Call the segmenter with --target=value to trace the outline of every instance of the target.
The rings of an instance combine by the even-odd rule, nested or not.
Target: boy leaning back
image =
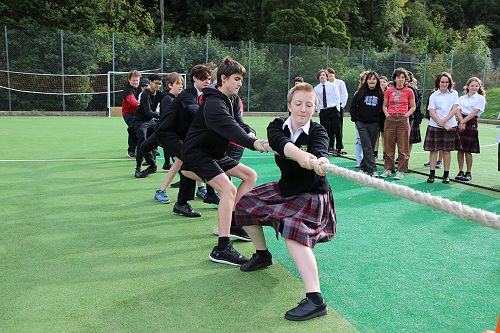
[[[237,95],[241,87],[246,70],[241,64],[229,57],[225,57],[217,69],[217,88],[203,88],[204,100],[197,112],[184,142],[182,154],[182,173],[187,177],[197,180],[203,180],[220,194],[220,200],[218,208],[218,224],[219,234],[218,243],[209,255],[209,259],[214,262],[239,266],[247,262],[246,258],[233,248],[229,240],[229,233],[235,204],[246,193],[253,188],[256,182],[257,176],[255,171],[227,156],[226,149],[230,140],[246,148],[266,152],[265,145],[268,141],[256,139],[249,126],[243,123],[240,112],[235,112],[228,97]],[[235,177],[243,180],[237,189],[228,177]]]

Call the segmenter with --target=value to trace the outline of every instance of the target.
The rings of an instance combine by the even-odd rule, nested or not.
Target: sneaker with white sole
[[[218,250],[218,246],[215,246],[212,251],[209,255],[209,259],[214,262],[218,263],[231,265],[236,266],[240,266],[248,262],[248,259],[241,254],[233,248],[231,243],[229,243],[224,250]]]
[[[397,171],[395,176],[394,179],[396,180],[400,180],[404,178],[404,173],[401,171]]]
[[[170,203],[170,200],[165,190],[160,190],[160,189],[156,191],[155,195],[155,199],[161,203],[167,204]]]
[[[377,171],[375,171],[370,175],[375,178],[381,177],[380,176]]]
[[[436,166],[437,169],[443,169],[444,166],[443,165],[442,161],[437,161]]]
[[[386,168],[380,176],[382,178],[386,178],[392,174],[392,171],[387,169]]]

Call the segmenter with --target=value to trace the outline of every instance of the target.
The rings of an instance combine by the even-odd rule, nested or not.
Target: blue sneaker
[[[196,194],[197,196],[198,197],[203,200],[205,199],[207,195],[207,191],[205,187],[199,187]]]
[[[155,199],[161,203],[167,204],[170,203],[170,200],[165,190],[157,190],[155,194]]]

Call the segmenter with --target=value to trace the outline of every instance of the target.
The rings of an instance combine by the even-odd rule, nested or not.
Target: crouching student
[[[268,141],[256,139],[249,126],[243,123],[240,113],[233,108],[229,97],[237,95],[241,86],[246,71],[242,65],[229,57],[225,57],[217,70],[217,88],[203,88],[204,98],[203,102],[195,116],[183,145],[182,156],[182,174],[192,179],[205,181],[219,193],[220,197],[218,209],[218,224],[219,234],[218,243],[209,255],[209,259],[214,262],[238,266],[247,262],[246,258],[233,248],[229,240],[230,229],[235,203],[256,184],[257,175],[255,171],[227,156],[226,149],[230,140],[246,148],[263,152],[266,151],[265,145]],[[243,180],[237,189],[228,177],[235,177]]]
[[[301,276],[305,287],[306,297],[294,308],[285,313],[285,318],[289,320],[300,321],[326,315],[327,307],[321,295],[317,264],[312,250],[317,243],[331,240],[335,236],[336,222],[333,197],[325,172],[320,166],[329,163],[328,156],[329,138],[325,129],[317,123],[310,121],[318,102],[313,88],[309,83],[302,83],[292,88],[288,93],[287,100],[291,116],[286,119],[278,118],[269,124],[267,131],[270,148],[277,152],[274,160],[281,171],[281,180],[256,187],[241,198],[235,209],[235,224],[243,227],[252,239],[256,252],[249,261],[240,267],[240,271],[249,272],[272,265],[272,256],[267,248],[262,227],[264,225],[275,227],[277,237],[279,232],[285,240],[289,252]]]

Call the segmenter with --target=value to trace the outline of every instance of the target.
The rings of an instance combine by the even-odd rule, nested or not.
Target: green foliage
[[[481,116],[481,118],[490,119],[499,119],[500,115],[500,88],[493,88],[491,89],[487,89],[486,92],[486,99],[487,103],[486,106],[485,111]]]

